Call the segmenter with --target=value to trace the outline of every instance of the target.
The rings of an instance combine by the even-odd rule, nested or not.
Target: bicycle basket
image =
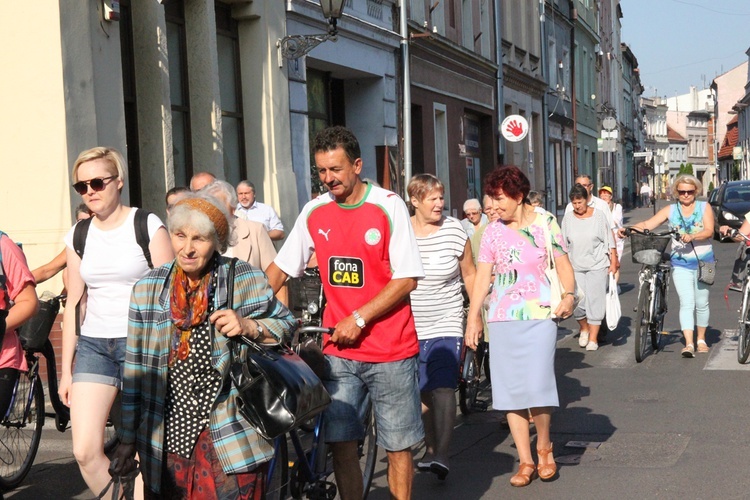
[[[38,351],[43,348],[51,330],[60,308],[60,301],[56,296],[50,299],[44,300],[40,300],[40,306],[38,312],[18,329],[18,334],[23,348],[28,351]]]
[[[630,233],[631,247],[631,255],[633,263],[648,265],[657,265],[662,261],[662,257],[671,240],[671,235],[661,236],[656,236],[652,234],[645,235],[634,232]]]

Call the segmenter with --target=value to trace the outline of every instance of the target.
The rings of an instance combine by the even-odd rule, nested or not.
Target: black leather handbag
[[[303,422],[323,411],[330,402],[330,398],[321,381],[304,361],[289,348],[281,344],[259,345],[245,338],[241,337],[249,346],[244,361],[236,351],[230,374],[235,387],[239,393],[237,404],[241,415],[265,438],[273,439],[293,429]],[[233,350],[240,351],[234,341]]]
[[[299,355],[283,344],[259,344],[245,337],[241,336],[232,338],[231,346],[232,356],[230,374],[233,384],[239,393],[237,404],[240,413],[265,439],[273,439],[289,431],[324,410],[330,402],[330,397],[320,379]],[[231,263],[228,278],[228,308],[232,309],[232,302],[234,279],[234,262]],[[243,357],[240,347],[240,342],[245,342],[248,346]]]

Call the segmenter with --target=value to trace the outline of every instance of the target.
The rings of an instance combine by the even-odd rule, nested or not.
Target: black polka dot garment
[[[199,435],[208,424],[212,403],[222,384],[221,376],[211,365],[211,338],[209,321],[205,321],[193,329],[189,340],[190,350],[188,357],[184,360],[177,359],[174,365],[169,369],[168,380],[166,416],[166,451],[187,458],[191,456]],[[213,312],[213,295],[209,299],[209,309],[207,317]]]

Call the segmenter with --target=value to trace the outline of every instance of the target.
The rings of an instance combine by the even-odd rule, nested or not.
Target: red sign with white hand
[[[528,135],[529,127],[527,120],[522,115],[510,115],[504,119],[500,127],[500,131],[505,139],[511,142],[518,142],[524,139]]]

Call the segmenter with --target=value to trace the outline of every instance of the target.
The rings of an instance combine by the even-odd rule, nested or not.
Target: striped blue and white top
[[[427,237],[417,237],[425,277],[418,282],[418,286],[410,295],[413,314],[419,340],[441,337],[462,337],[464,333],[464,317],[462,288],[459,259],[463,254],[468,236],[458,220],[447,216],[439,230]]]

